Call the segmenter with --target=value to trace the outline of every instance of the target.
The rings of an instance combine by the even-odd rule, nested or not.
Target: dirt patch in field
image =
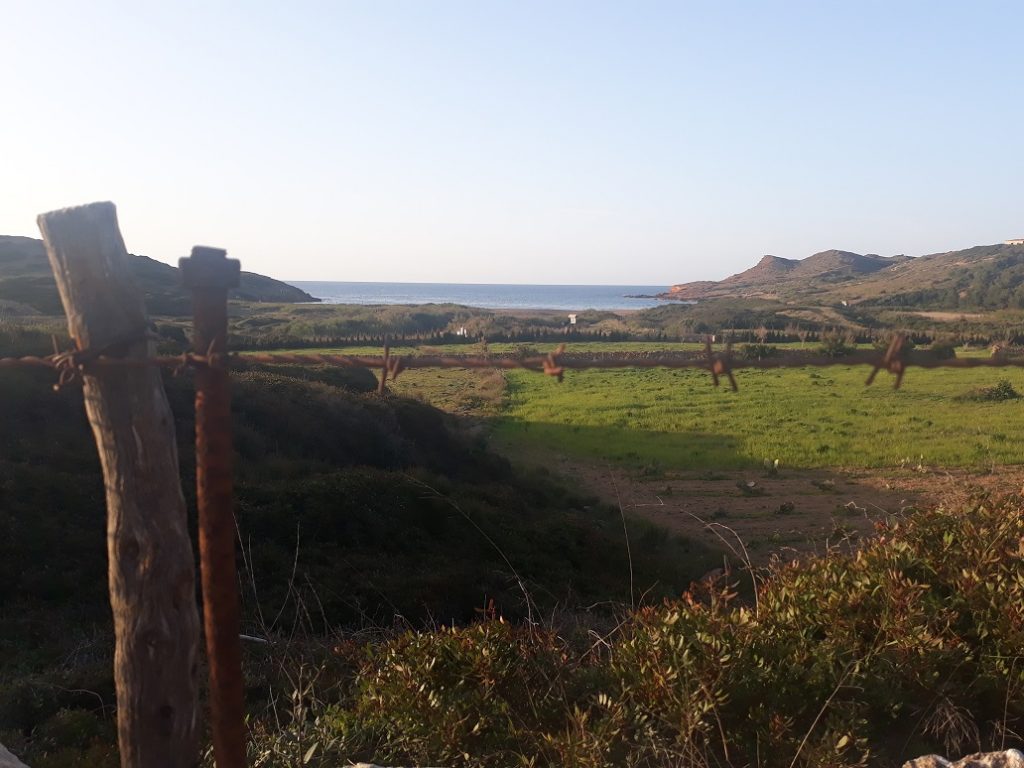
[[[649,474],[611,465],[558,457],[545,465],[578,488],[672,530],[722,548],[724,539],[739,550],[739,540],[754,563],[764,564],[774,555],[786,556],[809,552],[823,552],[831,545],[848,545],[875,532],[875,522],[901,514],[909,508],[928,505],[962,503],[980,492],[1018,492],[1024,483],[1024,467],[1008,467],[982,474],[961,470],[908,469],[894,470],[768,470],[707,472],[666,471]]]
[[[910,313],[917,316],[942,322],[954,322],[962,320],[979,320],[985,318],[985,315],[980,313],[968,313],[935,311],[919,311]]]

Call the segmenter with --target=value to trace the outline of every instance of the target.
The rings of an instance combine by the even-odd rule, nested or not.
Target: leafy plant
[[[824,356],[837,358],[846,356],[852,354],[856,349],[855,339],[850,333],[834,330],[822,334],[819,352]]]
[[[1021,397],[1009,380],[1003,379],[993,386],[975,389],[957,398],[964,401],[993,402],[1015,400]]]

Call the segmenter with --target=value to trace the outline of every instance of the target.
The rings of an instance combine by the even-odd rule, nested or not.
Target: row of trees
[[[230,344],[233,349],[255,350],[288,348],[301,349],[353,346],[417,346],[489,343],[517,343],[521,344],[569,342],[701,342],[710,334],[717,343],[774,345],[792,343],[808,345],[821,344],[831,339],[840,338],[850,345],[875,343],[891,337],[893,330],[827,325],[815,326],[789,325],[780,329],[763,326],[751,329],[726,328],[700,333],[675,334],[660,329],[638,328],[620,330],[586,327],[491,329],[472,335],[446,330],[427,333],[382,333],[342,335],[308,335],[272,334],[262,335],[232,334]],[[916,345],[946,344],[956,346],[1024,346],[1024,328],[1013,325],[984,330],[926,329],[902,329],[908,339]],[[182,334],[176,334],[173,340],[181,348],[188,343]]]

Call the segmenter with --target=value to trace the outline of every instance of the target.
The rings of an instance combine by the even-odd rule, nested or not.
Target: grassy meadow
[[[979,466],[1022,462],[1024,451],[1016,437],[1023,422],[1020,402],[959,399],[976,389],[993,387],[1007,379],[1016,391],[1024,391],[1024,373],[1014,370],[910,370],[900,390],[894,390],[883,375],[870,387],[865,387],[866,367],[840,367],[821,369],[753,370],[738,372],[739,392],[713,387],[708,374],[702,371],[620,370],[572,372],[562,384],[521,370],[508,374],[507,404],[495,431],[500,441],[516,446],[541,443],[581,457],[611,459],[681,469],[740,468],[767,460],[791,467],[884,467],[904,465]]]
[[[708,373],[699,370],[631,369],[568,371],[563,382],[525,370],[495,373],[455,370],[407,370],[391,386],[396,393],[420,398],[447,410],[492,418],[495,443],[515,455],[545,448],[573,457],[679,470],[739,469],[777,460],[788,468],[937,466],[978,468],[1024,462],[1024,450],[1016,437],[1024,423],[1020,399],[984,399],[979,394],[1004,382],[1024,394],[1024,371],[1017,369],[910,369],[900,390],[892,388],[892,378],[883,372],[871,387],[864,386],[867,367],[838,365],[834,367],[737,371],[739,391],[713,387]],[[572,353],[603,352],[694,351],[699,345],[630,342],[572,344]],[[430,349],[455,354],[476,353],[478,346],[455,345]],[[353,354],[379,354],[379,348],[359,347],[331,351]],[[521,350],[523,345],[492,344],[488,351],[499,353]],[[958,350],[959,356],[984,354],[988,351]],[[416,354],[414,348],[400,348],[395,354]],[[554,345],[536,345],[536,351],[549,351]]]

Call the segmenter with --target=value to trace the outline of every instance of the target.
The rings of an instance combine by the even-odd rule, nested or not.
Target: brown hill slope
[[[8,306],[19,313],[26,313],[33,310],[45,314],[59,314],[63,312],[42,241],[33,238],[12,236],[0,236],[0,304]],[[178,269],[145,256],[130,255],[130,263],[136,280],[145,297],[149,313],[161,315],[189,314],[191,305],[188,293],[182,286]],[[311,295],[295,287],[259,274],[242,272],[239,287],[231,291],[230,298],[245,301],[291,303],[317,301]]]
[[[754,267],[725,279],[723,282],[739,285],[746,284],[756,284],[760,282],[784,278],[800,265],[800,261],[765,255]]]
[[[750,269],[720,281],[706,281],[676,285],[663,298],[698,300],[725,298],[767,298],[823,304],[856,303],[946,309],[1024,307],[1024,245],[997,244],[912,258],[901,255],[887,258],[872,254],[864,255],[838,250],[824,251],[802,260],[781,259],[767,256]]]
[[[984,308],[997,309],[1024,306],[1024,245],[996,244],[928,255],[906,261],[891,268],[837,288],[833,297],[849,302],[948,309]]]
[[[896,264],[905,262],[909,257],[902,256],[884,258],[874,254],[864,255],[833,249],[817,253],[800,261],[792,273],[794,277],[826,279],[832,281],[853,276],[870,274],[891,267]]]
[[[695,300],[724,297],[774,297],[808,290],[817,291],[819,284],[838,283],[884,270],[909,259],[903,256],[885,258],[875,255],[864,255],[833,249],[814,254],[802,261],[766,255],[752,268],[719,281],[704,281],[673,286],[664,298]]]

